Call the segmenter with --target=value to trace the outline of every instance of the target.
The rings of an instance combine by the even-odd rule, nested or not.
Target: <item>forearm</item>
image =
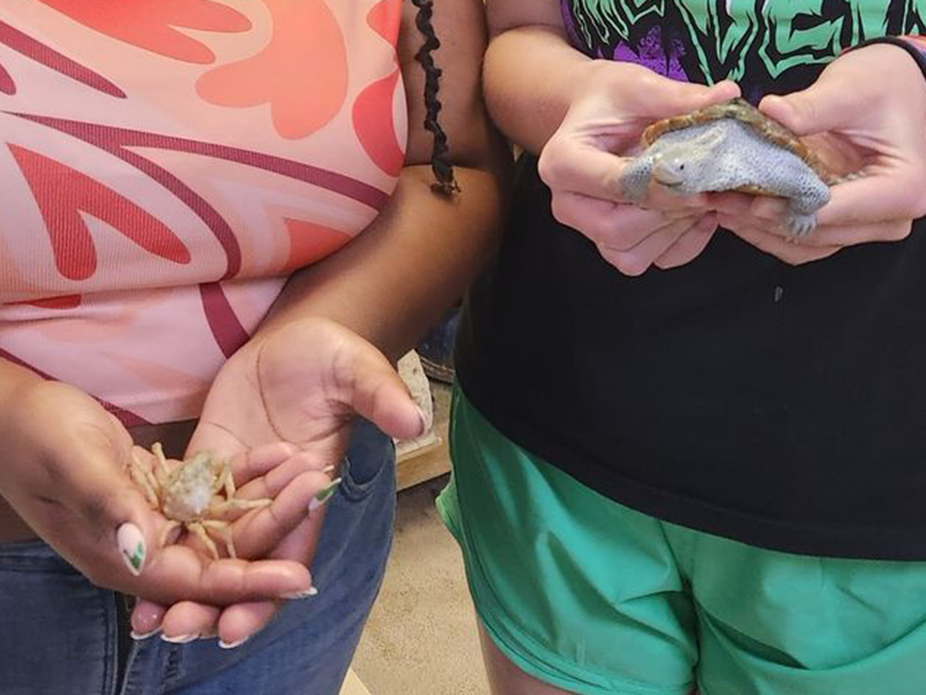
[[[531,152],[538,153],[559,126],[575,96],[581,93],[586,76],[597,63],[569,45],[562,27],[543,25],[514,27],[492,38],[484,62],[485,96],[489,111],[497,124],[510,139]]]
[[[44,379],[32,371],[8,359],[0,358],[0,412],[4,412],[8,405],[14,403],[18,395],[22,393],[22,389],[41,383]]]
[[[293,275],[270,314],[255,336],[255,340],[290,322],[311,317],[323,317],[337,321],[370,341],[394,361],[414,345],[424,332],[461,296],[466,286],[494,248],[503,212],[503,168],[488,170],[458,167],[455,172],[463,192],[451,198],[436,195],[429,189],[434,180],[428,166],[410,166],[404,169],[396,192],[374,223],[338,253]]]

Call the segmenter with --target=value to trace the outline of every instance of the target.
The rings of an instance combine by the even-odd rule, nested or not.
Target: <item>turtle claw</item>
[[[816,218],[814,213],[805,214],[789,211],[785,221],[785,225],[788,231],[794,238],[799,239],[805,237],[815,229],[816,225]]]

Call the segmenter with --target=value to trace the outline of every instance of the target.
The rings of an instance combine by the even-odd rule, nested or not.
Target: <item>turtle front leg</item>
[[[630,160],[625,167],[620,178],[621,188],[625,197],[632,202],[638,203],[643,201],[646,197],[649,187],[655,162],[655,156],[644,154]]]
[[[790,234],[795,238],[805,237],[815,229],[817,222],[815,212],[830,201],[831,194],[828,186],[814,174],[808,173],[795,179],[793,187],[783,193],[788,197],[788,206],[785,217],[785,225]]]

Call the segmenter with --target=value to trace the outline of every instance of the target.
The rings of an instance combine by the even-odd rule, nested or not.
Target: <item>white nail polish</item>
[[[173,636],[161,635],[161,639],[166,642],[174,644],[184,644],[192,642],[200,638],[198,634],[190,634]]]
[[[146,633],[138,633],[133,629],[130,633],[130,638],[136,641],[141,641],[149,638],[159,633],[161,628],[159,627],[151,631]]]
[[[313,586],[303,591],[294,592],[282,595],[281,598],[288,600],[298,600],[318,595],[318,590]]]
[[[429,428],[428,422],[428,418],[424,411],[421,407],[416,405],[419,414],[420,420],[420,428],[418,436],[422,436],[426,434]]]
[[[249,637],[246,637],[239,640],[229,643],[219,639],[218,646],[223,649],[233,649],[240,646],[248,641]]]
[[[117,531],[117,545],[121,556],[127,568],[133,576],[138,576],[142,573],[146,556],[146,546],[144,537],[138,527],[132,523],[128,522],[121,525]]]
[[[339,477],[322,489],[313,497],[308,506],[310,515],[318,509],[330,499],[338,489],[342,479]]]

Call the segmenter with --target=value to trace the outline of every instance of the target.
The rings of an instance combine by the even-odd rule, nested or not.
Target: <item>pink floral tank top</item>
[[[129,425],[197,417],[215,372],[257,327],[291,272],[336,251],[371,222],[393,191],[403,162],[406,134],[404,91],[395,53],[402,0],[4,0],[0,5],[0,356],[90,392]]]

